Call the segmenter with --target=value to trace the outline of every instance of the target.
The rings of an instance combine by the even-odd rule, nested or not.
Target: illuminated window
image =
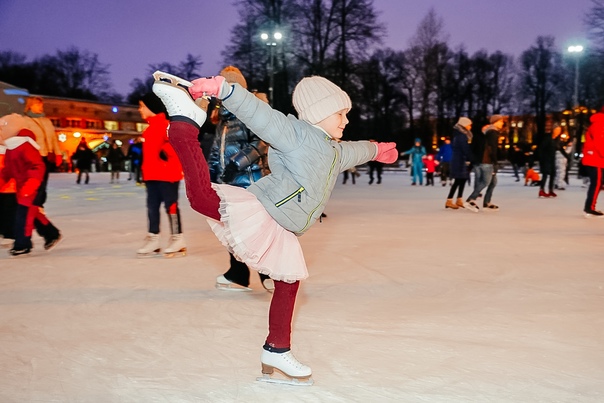
[[[117,121],[106,121],[105,120],[104,125],[105,130],[116,131],[114,130],[119,130],[119,125]]]
[[[87,120],[86,123],[86,128],[91,129],[100,129],[104,126],[103,125],[101,121],[93,120]]]
[[[137,122],[136,127],[137,132],[143,132],[148,126],[148,124],[146,123],[138,123]]]
[[[66,118],[67,126],[68,127],[80,128],[81,126],[81,121],[80,119],[68,118],[67,120]]]

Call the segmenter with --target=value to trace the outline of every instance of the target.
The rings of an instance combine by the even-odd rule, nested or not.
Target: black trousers
[[[230,267],[228,271],[224,273],[224,277],[228,280],[245,287],[248,287],[250,282],[250,270],[246,264],[237,260],[230,252]],[[259,273],[260,279],[262,281],[269,278],[267,275]]]
[[[182,233],[180,213],[178,206],[179,187],[180,181],[176,182],[156,181],[146,181],[147,199],[148,227],[148,233],[159,234],[160,230],[160,209],[162,202],[168,215],[172,233],[177,234]]]
[[[0,235],[6,238],[11,239],[15,239],[15,221],[17,209],[17,202],[16,193],[0,193]]]
[[[587,166],[585,168],[590,179],[590,184],[588,189],[586,201],[585,202],[584,211],[596,210],[596,205],[598,196],[603,183],[604,168],[600,168]]]

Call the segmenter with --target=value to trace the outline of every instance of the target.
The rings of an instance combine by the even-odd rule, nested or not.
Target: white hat
[[[457,123],[458,124],[461,126],[466,127],[470,125],[472,125],[472,121],[469,118],[465,117],[460,117]]]
[[[349,96],[340,88],[329,80],[319,76],[305,77],[296,85],[293,94],[293,103],[294,107],[298,113],[300,119],[315,124],[319,122],[333,114],[345,109],[350,110],[352,106]]]

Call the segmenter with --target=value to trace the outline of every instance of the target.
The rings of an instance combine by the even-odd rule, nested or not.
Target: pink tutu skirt
[[[222,184],[212,184],[221,200],[219,210],[221,217],[220,222],[212,219],[207,220],[212,230],[220,241],[238,260],[247,264],[249,268],[267,275],[275,280],[291,283],[308,278],[308,273],[302,250],[296,235],[280,226],[267,212],[255,195],[243,188]]]

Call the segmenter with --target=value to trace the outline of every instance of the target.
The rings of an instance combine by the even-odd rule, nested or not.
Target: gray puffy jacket
[[[232,93],[223,102],[226,107],[253,132],[270,145],[268,156],[271,173],[250,186],[248,190],[254,194],[272,217],[284,228],[298,235],[303,234],[321,215],[337,181],[340,172],[374,159],[377,154],[377,145],[369,141],[341,142],[334,140],[320,128],[298,119],[291,115],[285,116],[235,83]]]

